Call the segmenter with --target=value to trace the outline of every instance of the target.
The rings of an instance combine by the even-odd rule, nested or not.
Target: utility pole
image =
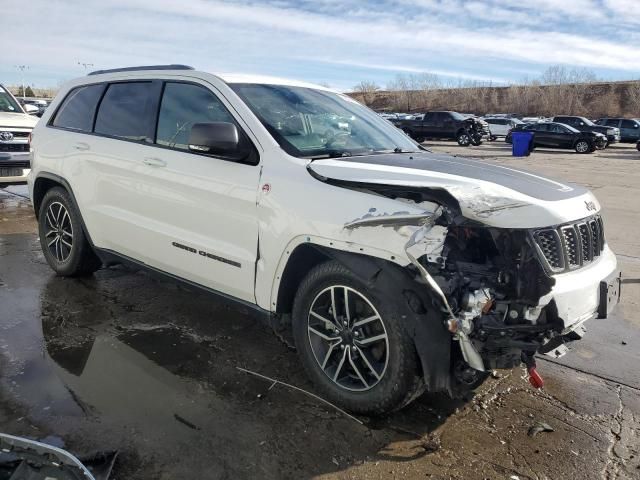
[[[86,63],[78,61],[77,64],[83,66],[85,70],[86,71],[89,67],[93,67],[95,65],[91,63]]]
[[[29,69],[29,67],[25,65],[17,65],[14,67],[21,71],[21,76],[22,92],[22,96],[23,102],[25,99],[25,88],[24,75],[24,71],[25,69]]]

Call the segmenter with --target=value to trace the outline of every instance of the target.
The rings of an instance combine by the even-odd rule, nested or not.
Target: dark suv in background
[[[582,132],[595,132],[604,134],[607,138],[607,145],[619,142],[620,140],[620,130],[617,128],[599,125],[597,125],[587,118],[578,116],[556,116],[551,120],[554,122],[566,124]]]
[[[414,116],[414,119],[402,120],[389,119],[395,126],[401,129],[416,141],[421,142],[428,138],[439,139],[452,139],[456,140],[460,146],[480,145],[484,139],[489,139],[490,135],[489,125],[485,121],[473,116],[466,116],[460,113],[451,111],[434,111]]]
[[[632,143],[637,143],[640,139],[640,119],[634,118],[630,119],[624,118],[601,118],[596,121],[597,125],[615,128],[619,128],[620,132],[621,142]]]

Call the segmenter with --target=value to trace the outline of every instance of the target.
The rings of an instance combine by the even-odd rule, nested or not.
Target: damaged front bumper
[[[565,273],[541,275],[552,285],[547,293],[539,298],[537,304],[522,305],[520,300],[497,296],[492,288],[479,288],[467,294],[467,299],[461,302],[451,298],[451,292],[445,292],[425,266],[424,259],[428,262],[445,262],[442,256],[448,229],[435,225],[437,214],[424,220],[424,225],[416,231],[406,245],[407,256],[430,288],[441,300],[446,318],[445,325],[458,343],[465,362],[473,369],[483,371],[495,368],[510,368],[538,353],[544,353],[558,357],[567,352],[566,344],[582,338],[586,331],[584,323],[591,318],[606,318],[620,301],[621,279],[615,255],[603,241],[602,250],[590,263]],[[548,266],[542,257],[540,263]],[[502,307],[495,308],[498,303],[502,303]],[[535,249],[533,239],[530,245]]]

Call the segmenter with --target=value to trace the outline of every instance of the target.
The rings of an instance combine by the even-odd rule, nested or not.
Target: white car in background
[[[30,135],[37,122],[38,118],[28,114],[13,95],[0,84],[0,186],[16,184],[25,184],[30,170]]]
[[[520,120],[516,118],[496,117],[486,117],[482,119],[489,124],[490,131],[492,137],[505,137],[511,129],[515,128],[516,125],[525,123]]]

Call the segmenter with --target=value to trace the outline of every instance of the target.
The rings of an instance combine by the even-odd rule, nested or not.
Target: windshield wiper
[[[313,160],[327,158],[331,158],[350,157],[354,155],[350,152],[345,150],[328,150],[321,154],[308,156],[304,157]]]
[[[406,153],[404,154],[411,153],[419,153],[418,151],[404,150],[400,147],[395,147],[394,149],[378,150],[373,151],[372,153],[375,154],[391,154]]]

